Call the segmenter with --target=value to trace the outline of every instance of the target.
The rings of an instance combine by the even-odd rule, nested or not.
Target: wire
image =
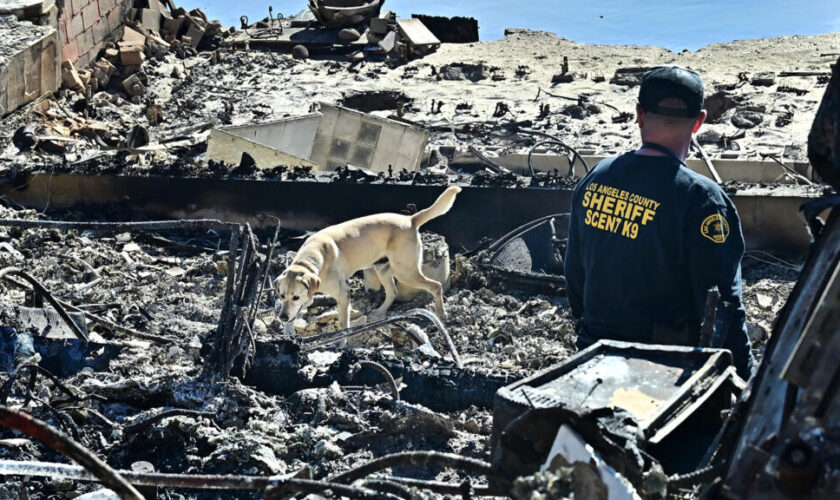
[[[802,266],[797,265],[782,259],[776,256],[765,251],[757,250],[752,250],[745,252],[745,256],[764,262],[777,265],[781,265],[798,271],[801,270]],[[776,262],[768,262],[761,259],[755,256],[755,254],[763,255],[771,259]]]
[[[527,134],[543,136],[554,141],[558,144],[565,148],[573,154],[575,158],[581,162],[587,175],[590,170],[588,165],[581,155],[579,154],[577,150],[567,144],[558,137],[544,132],[524,128],[520,127],[518,130]],[[573,170],[573,162],[569,169]]]
[[[543,145],[550,144],[554,144],[566,148],[565,144],[552,140],[544,140],[546,141],[541,141],[534,144],[529,151],[527,159],[528,168],[532,177],[536,175],[535,168],[533,167],[532,158],[533,154],[538,147]],[[571,177],[573,175],[574,167],[574,158],[570,158],[569,170],[567,176]]]

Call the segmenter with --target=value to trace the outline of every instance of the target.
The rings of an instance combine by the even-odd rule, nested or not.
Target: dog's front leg
[[[349,287],[343,279],[339,285],[339,290],[336,297],[338,310],[337,308],[340,329],[346,329],[350,327],[350,307],[351,305],[350,300]]]

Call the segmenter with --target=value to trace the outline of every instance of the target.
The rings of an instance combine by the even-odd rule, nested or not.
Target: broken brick
[[[139,66],[145,61],[144,47],[141,45],[131,43],[121,42],[119,50],[121,64],[125,66]]]
[[[76,91],[83,91],[84,85],[72,61],[67,60],[62,63],[62,79],[64,87]]]
[[[122,81],[122,87],[128,95],[133,97],[138,96],[145,94],[145,87],[140,80],[137,74],[134,74]]]

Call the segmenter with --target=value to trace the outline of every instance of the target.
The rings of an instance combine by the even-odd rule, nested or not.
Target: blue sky
[[[743,39],[789,35],[806,35],[840,31],[840,2],[836,0],[808,0],[792,1],[770,0],[716,0],[675,2],[671,0],[613,0],[580,2],[563,2],[559,0],[534,0],[513,2],[498,0],[426,1],[386,0],[384,7],[408,18],[413,13],[450,16],[458,15],[475,17],[479,20],[481,40],[499,39],[507,27],[523,27],[553,32],[559,36],[583,43],[658,45],[676,51],[684,49],[696,50],[708,44]],[[307,0],[242,0],[235,2],[220,0],[183,0],[184,6],[199,6],[212,18],[220,19],[224,24],[239,27],[239,17],[245,13],[253,21],[267,16],[269,4],[288,17],[307,7]]]

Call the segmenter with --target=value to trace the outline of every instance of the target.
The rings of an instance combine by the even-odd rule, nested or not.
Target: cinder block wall
[[[121,36],[124,13],[131,4],[131,0],[64,0],[64,7],[58,22],[59,35],[62,45],[62,60],[74,62],[77,67],[84,67],[93,62],[99,51],[103,48],[105,41],[109,39],[118,40]]]

